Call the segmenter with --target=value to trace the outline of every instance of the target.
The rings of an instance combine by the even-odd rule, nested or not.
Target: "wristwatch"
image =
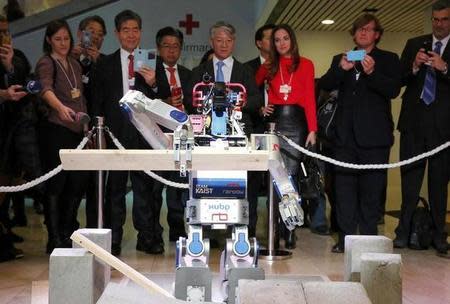
[[[442,74],[446,75],[448,72],[448,65],[449,64],[445,63],[445,68],[442,72]]]

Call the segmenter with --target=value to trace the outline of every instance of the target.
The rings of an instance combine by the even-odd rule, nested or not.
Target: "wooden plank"
[[[170,293],[131,267],[126,264],[122,261],[91,241],[80,233],[76,231],[72,234],[71,239],[79,245],[89,251],[102,261],[114,268],[129,278],[138,285],[142,287],[148,291],[153,294],[156,293],[171,298],[175,298]]]
[[[164,170],[177,170],[175,167],[173,150],[60,150],[60,155],[64,170]],[[192,152],[192,170],[238,170],[267,171],[270,152],[266,151],[257,151],[244,148],[231,148],[228,150],[217,150],[210,148],[197,147]],[[181,159],[184,159],[184,152],[181,152]]]

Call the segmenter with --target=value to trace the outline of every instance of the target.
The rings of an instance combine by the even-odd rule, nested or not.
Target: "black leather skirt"
[[[292,140],[299,145],[304,146],[308,132],[306,118],[303,107],[296,105],[276,105],[273,113],[270,117],[270,121],[276,123],[275,129]],[[280,138],[280,150],[287,169],[292,176],[297,177],[299,168],[301,153],[294,148],[290,146],[287,142]]]

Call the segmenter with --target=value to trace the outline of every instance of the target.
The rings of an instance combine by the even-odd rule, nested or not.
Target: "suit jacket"
[[[157,56],[156,67],[156,82],[158,90],[157,91],[157,98],[161,99],[165,99],[171,96],[171,92],[169,82],[161,58]],[[192,73],[189,69],[179,64],[177,66],[178,73],[180,80],[184,98],[183,103],[188,113],[192,111],[192,104],[187,101],[191,99],[192,91],[190,91],[190,85]]]
[[[339,89],[338,108],[336,112],[335,143],[340,146],[346,145],[347,140],[354,134],[356,142],[359,146],[366,148],[377,147],[390,147],[393,143],[393,122],[391,110],[391,99],[395,98],[399,93],[401,85],[400,68],[400,62],[398,56],[394,53],[374,48],[369,55],[375,59],[375,68],[373,74],[367,75],[363,72],[361,64],[357,63],[356,68],[346,71],[338,66],[342,55],[336,55],[333,59],[330,69],[319,81],[320,88],[329,91]],[[356,69],[361,72],[360,77],[356,81]]]
[[[244,132],[248,135],[255,132],[253,132],[253,123],[251,117],[258,115],[259,110],[263,105],[255,81],[254,75],[250,69],[235,59],[234,60],[230,81],[234,83],[240,83],[246,88],[247,94],[247,105],[242,109],[243,117],[241,121],[245,124]],[[202,81],[203,75],[207,72],[210,76],[214,76],[213,60],[209,60],[193,69],[191,83],[190,87],[192,92],[193,86],[197,83]]]
[[[104,116],[105,120],[105,124],[127,149],[138,149],[143,148],[148,149],[149,145],[130,121],[125,113],[124,114],[119,105],[119,101],[124,95],[123,89],[120,50],[116,50],[113,54],[106,56],[99,60],[93,68],[91,79],[92,83],[92,105],[91,109],[94,116]],[[135,89],[140,91],[150,98],[156,98],[156,94],[145,82],[142,76],[136,73],[135,85]]]
[[[415,76],[412,71],[412,66],[416,55],[419,49],[423,47],[425,42],[432,46],[432,34],[421,36],[408,40],[401,56],[402,74],[402,84],[407,87],[402,97],[402,106],[398,126],[399,132],[415,132],[413,134],[424,135],[426,131],[422,124],[425,112],[429,112],[433,116],[430,120],[433,125],[433,130],[427,130],[437,132],[439,137],[447,141],[450,137],[450,71],[445,75],[437,71],[436,74],[436,99],[428,106],[424,104],[420,97],[422,92],[426,73],[426,66],[423,65]],[[443,60],[450,64],[450,43],[448,43],[442,55]]]
[[[253,124],[253,129],[254,133],[264,133],[265,129],[265,121],[259,114],[259,110],[256,114],[251,116]],[[261,61],[259,56],[245,63],[244,65],[248,67],[252,70],[254,76],[256,73],[261,65]],[[266,86],[262,85],[258,87],[259,91],[259,95],[261,99],[260,103],[264,106],[264,91],[265,87]]]

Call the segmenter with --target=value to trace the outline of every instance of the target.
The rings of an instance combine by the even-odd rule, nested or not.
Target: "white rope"
[[[185,183],[179,183],[168,180],[160,176],[149,170],[144,170],[145,173],[156,180],[162,183],[172,187],[184,189],[189,189],[189,184]],[[124,146],[123,146],[119,141],[112,133],[108,128],[105,128],[105,129],[111,138],[113,142],[119,150],[125,150]]]
[[[51,178],[59,173],[63,170],[62,163],[55,168],[44,175],[35,179],[35,180],[20,185],[14,186],[0,186],[0,192],[6,193],[7,192],[20,192],[31,188]],[[92,136],[93,134],[92,129],[82,140],[76,149],[79,150],[83,149],[84,147]]]
[[[416,162],[425,158],[427,158],[444,150],[450,146],[450,141],[447,142],[429,151],[411,158],[399,162],[388,164],[356,164],[348,163],[336,160],[332,158],[316,153],[310,151],[300,146],[290,139],[284,135],[278,133],[277,135],[287,142],[294,148],[303,153],[307,155],[324,161],[338,166],[347,168],[363,170],[372,169],[389,169],[404,166]]]

